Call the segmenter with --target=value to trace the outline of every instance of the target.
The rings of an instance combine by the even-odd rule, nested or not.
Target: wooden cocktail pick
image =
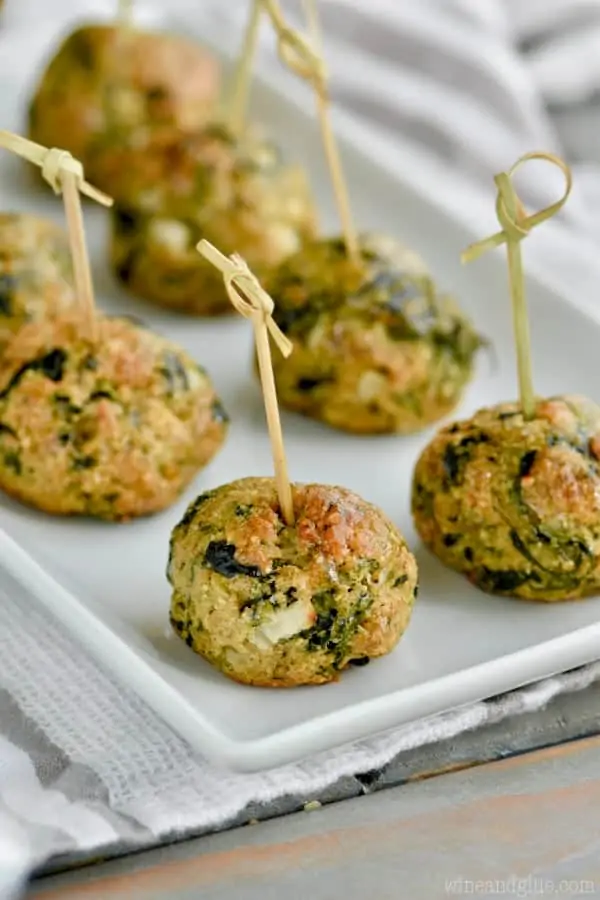
[[[263,289],[242,258],[235,253],[229,258],[203,238],[197,246],[198,251],[223,274],[225,288],[233,306],[243,316],[249,319],[253,325],[258,362],[274,465],[277,491],[284,520],[288,525],[294,525],[294,515],[291,486],[289,481],[271,357],[269,335],[286,358],[294,348],[272,319],[274,305],[272,299]]]
[[[572,179],[570,168],[563,160],[553,154],[542,152],[532,152],[524,155],[505,173],[499,173],[493,178],[497,188],[496,214],[502,230],[487,238],[470,245],[461,254],[461,262],[470,262],[494,247],[506,244],[507,250],[509,282],[512,306],[514,334],[517,358],[520,404],[525,419],[531,420],[535,414],[535,398],[532,375],[529,326],[520,243],[534,227],[554,216],[564,205],[571,191]],[[563,196],[556,202],[534,214],[528,215],[512,183],[512,176],[528,160],[545,160],[558,167],[565,176],[565,190]]]
[[[244,128],[252,71],[257,45],[262,12],[262,0],[251,0],[251,9],[233,79],[231,94],[226,118],[230,131],[234,134],[240,134]]]
[[[347,188],[342,169],[339,152],[331,124],[329,109],[329,96],[327,86],[327,74],[321,53],[311,48],[301,35],[287,26],[282,14],[277,0],[263,0],[264,7],[269,16],[277,35],[279,56],[284,64],[297,75],[311,85],[315,93],[321,133],[341,223],[347,256],[354,261],[358,261],[359,255],[358,240],[352,217]],[[316,44],[320,44],[316,8],[313,4],[309,9],[311,22]]]
[[[92,281],[84,229],[80,193],[109,208],[113,203],[112,199],[86,182],[82,165],[66,151],[55,148],[49,149],[8,131],[0,131],[0,147],[4,147],[40,167],[44,178],[50,185],[56,194],[62,194],[67,222],[72,258],[76,296],[83,314],[88,339],[95,341],[97,337],[97,325]]]
[[[134,0],[118,0],[117,20],[121,28],[128,28],[132,26]]]

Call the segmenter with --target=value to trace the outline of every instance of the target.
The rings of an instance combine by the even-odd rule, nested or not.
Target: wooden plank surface
[[[178,844],[97,867],[48,878],[35,884],[29,896],[41,900],[126,900],[235,900],[283,900],[338,900],[405,898],[412,900],[434,900],[454,895],[600,897],[600,735],[397,787],[291,816]]]

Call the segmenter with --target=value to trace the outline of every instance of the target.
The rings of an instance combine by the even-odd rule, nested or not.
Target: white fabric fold
[[[564,213],[541,228],[527,241],[526,260],[529,270],[582,306],[595,309],[600,267],[600,0],[369,0],[321,0],[336,119],[388,171],[399,171],[480,238],[496,230],[492,176],[528,150],[543,149],[563,153],[573,165],[576,187]],[[108,852],[118,844],[120,851],[208,828],[223,827],[250,804],[261,804],[273,813],[286,794],[311,799],[346,777],[383,767],[398,754],[515,715],[539,709],[560,692],[583,689],[600,677],[600,663],[553,678],[488,703],[480,703],[293,766],[259,775],[225,775],[200,759],[137,699],[102,672],[38,610],[15,608],[16,599],[0,597],[0,898],[16,897],[28,867],[56,854]],[[9,85],[11,67],[21,65],[33,48],[41,52],[76,20],[113,16],[117,0],[8,0],[0,32],[0,75]],[[171,0],[166,8],[155,0],[139,0],[136,11],[142,24],[166,23],[219,46],[240,40],[249,0]],[[257,69],[284,87],[293,102],[311,103],[310,95],[278,63],[272,34],[263,28]],[[540,207],[561,191],[554,172],[539,166],[531,169],[524,198],[530,207]],[[296,25],[302,24],[298,0],[283,0],[286,13]]]

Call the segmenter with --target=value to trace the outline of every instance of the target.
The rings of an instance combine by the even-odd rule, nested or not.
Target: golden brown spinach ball
[[[98,318],[99,340],[93,345],[81,337],[82,323],[77,319],[27,325],[8,347],[0,365],[0,488],[25,503],[54,514],[92,516],[112,520],[124,520],[157,512],[172,503],[198,472],[218,452],[226,433],[226,417],[207,374],[178,346],[127,320]]]
[[[274,481],[270,478],[245,478],[199,495],[172,533],[168,576],[172,586],[171,621],[176,632],[194,650],[235,681],[257,685],[283,687],[334,681],[348,665],[361,665],[392,650],[407,627],[417,589],[417,565],[398,529],[375,507],[347,489],[313,484],[293,486],[295,525],[287,526],[281,518]]]
[[[219,79],[217,64],[202,47],[182,37],[103,25],[86,25],[76,30],[66,38],[48,64],[42,75],[29,108],[29,136],[43,145],[67,149],[82,162],[89,180],[111,194],[111,184],[102,178],[111,156],[123,145],[143,139],[152,128],[166,124],[183,129],[200,127],[206,120],[217,94]]]
[[[288,359],[276,353],[272,354],[278,395],[283,406],[351,433],[412,433],[448,414],[457,405],[472,374],[475,354],[483,342],[452,298],[438,294],[420,259],[390,239],[372,235],[361,237],[359,265],[349,260],[343,242],[337,239],[318,240],[308,243],[268,276],[265,285],[275,303],[274,319],[295,347]]]
[[[28,322],[41,320],[63,314],[73,305],[74,297],[70,249],[67,235],[63,229],[52,221],[21,213],[0,213],[0,354],[19,330]]]
[[[486,592],[544,601],[557,601],[582,597],[600,590],[600,407],[579,395],[538,400],[535,418],[526,422],[517,403],[505,403],[479,411],[471,418],[443,428],[422,452],[414,473],[412,504],[415,526],[423,541],[444,564],[467,576],[471,582]]]
[[[172,131],[157,135],[137,152],[125,153],[112,179],[117,202],[112,211],[112,264],[119,279],[131,291],[155,303],[203,316],[233,311],[224,289],[222,275],[196,251],[196,243],[205,237],[226,254],[239,253],[258,277],[300,247],[303,241],[315,232],[314,208],[302,169],[283,165],[273,145],[247,135],[237,141],[223,128],[214,126],[186,137]]]

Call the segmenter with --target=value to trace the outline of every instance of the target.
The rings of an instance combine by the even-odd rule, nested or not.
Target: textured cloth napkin
[[[600,279],[599,226],[595,212],[600,191],[598,138],[600,59],[593,45],[600,37],[600,5],[592,0],[436,0],[401,5],[395,0],[323,0],[322,5],[337,112],[377,158],[403,169],[405,177],[432,193],[481,236],[495,230],[491,199],[491,175],[534,147],[566,152],[575,169],[577,188],[567,210],[528,242],[528,265],[538,276],[568,292],[576,303],[593,304]],[[425,745],[512,715],[538,709],[559,692],[584,688],[600,676],[598,663],[490,701],[484,702],[294,765],[258,775],[237,775],[215,770],[193,752],[134,695],[97,667],[40,607],[23,603],[0,589],[0,898],[16,897],[29,870],[47,863],[101,857],[264,815],[273,815],[294,797],[300,802],[320,796],[343,778],[381,768],[402,750]],[[114,4],[9,0],[0,36],[0,67],[16,65],[35,41],[41,47],[87,10],[89,17],[111,14]],[[192,3],[170,2],[170,18],[218,45],[224,34],[240,34],[247,4],[240,1]],[[532,205],[544,204],[554,184],[540,167],[526,198]],[[272,39],[265,33],[258,68],[267,75],[277,65]],[[299,102],[311,102],[279,67],[277,76]],[[158,18],[152,5],[140,3],[141,19]],[[297,4],[284,4],[293,20]],[[37,27],[33,36],[30,22],[35,14]]]

